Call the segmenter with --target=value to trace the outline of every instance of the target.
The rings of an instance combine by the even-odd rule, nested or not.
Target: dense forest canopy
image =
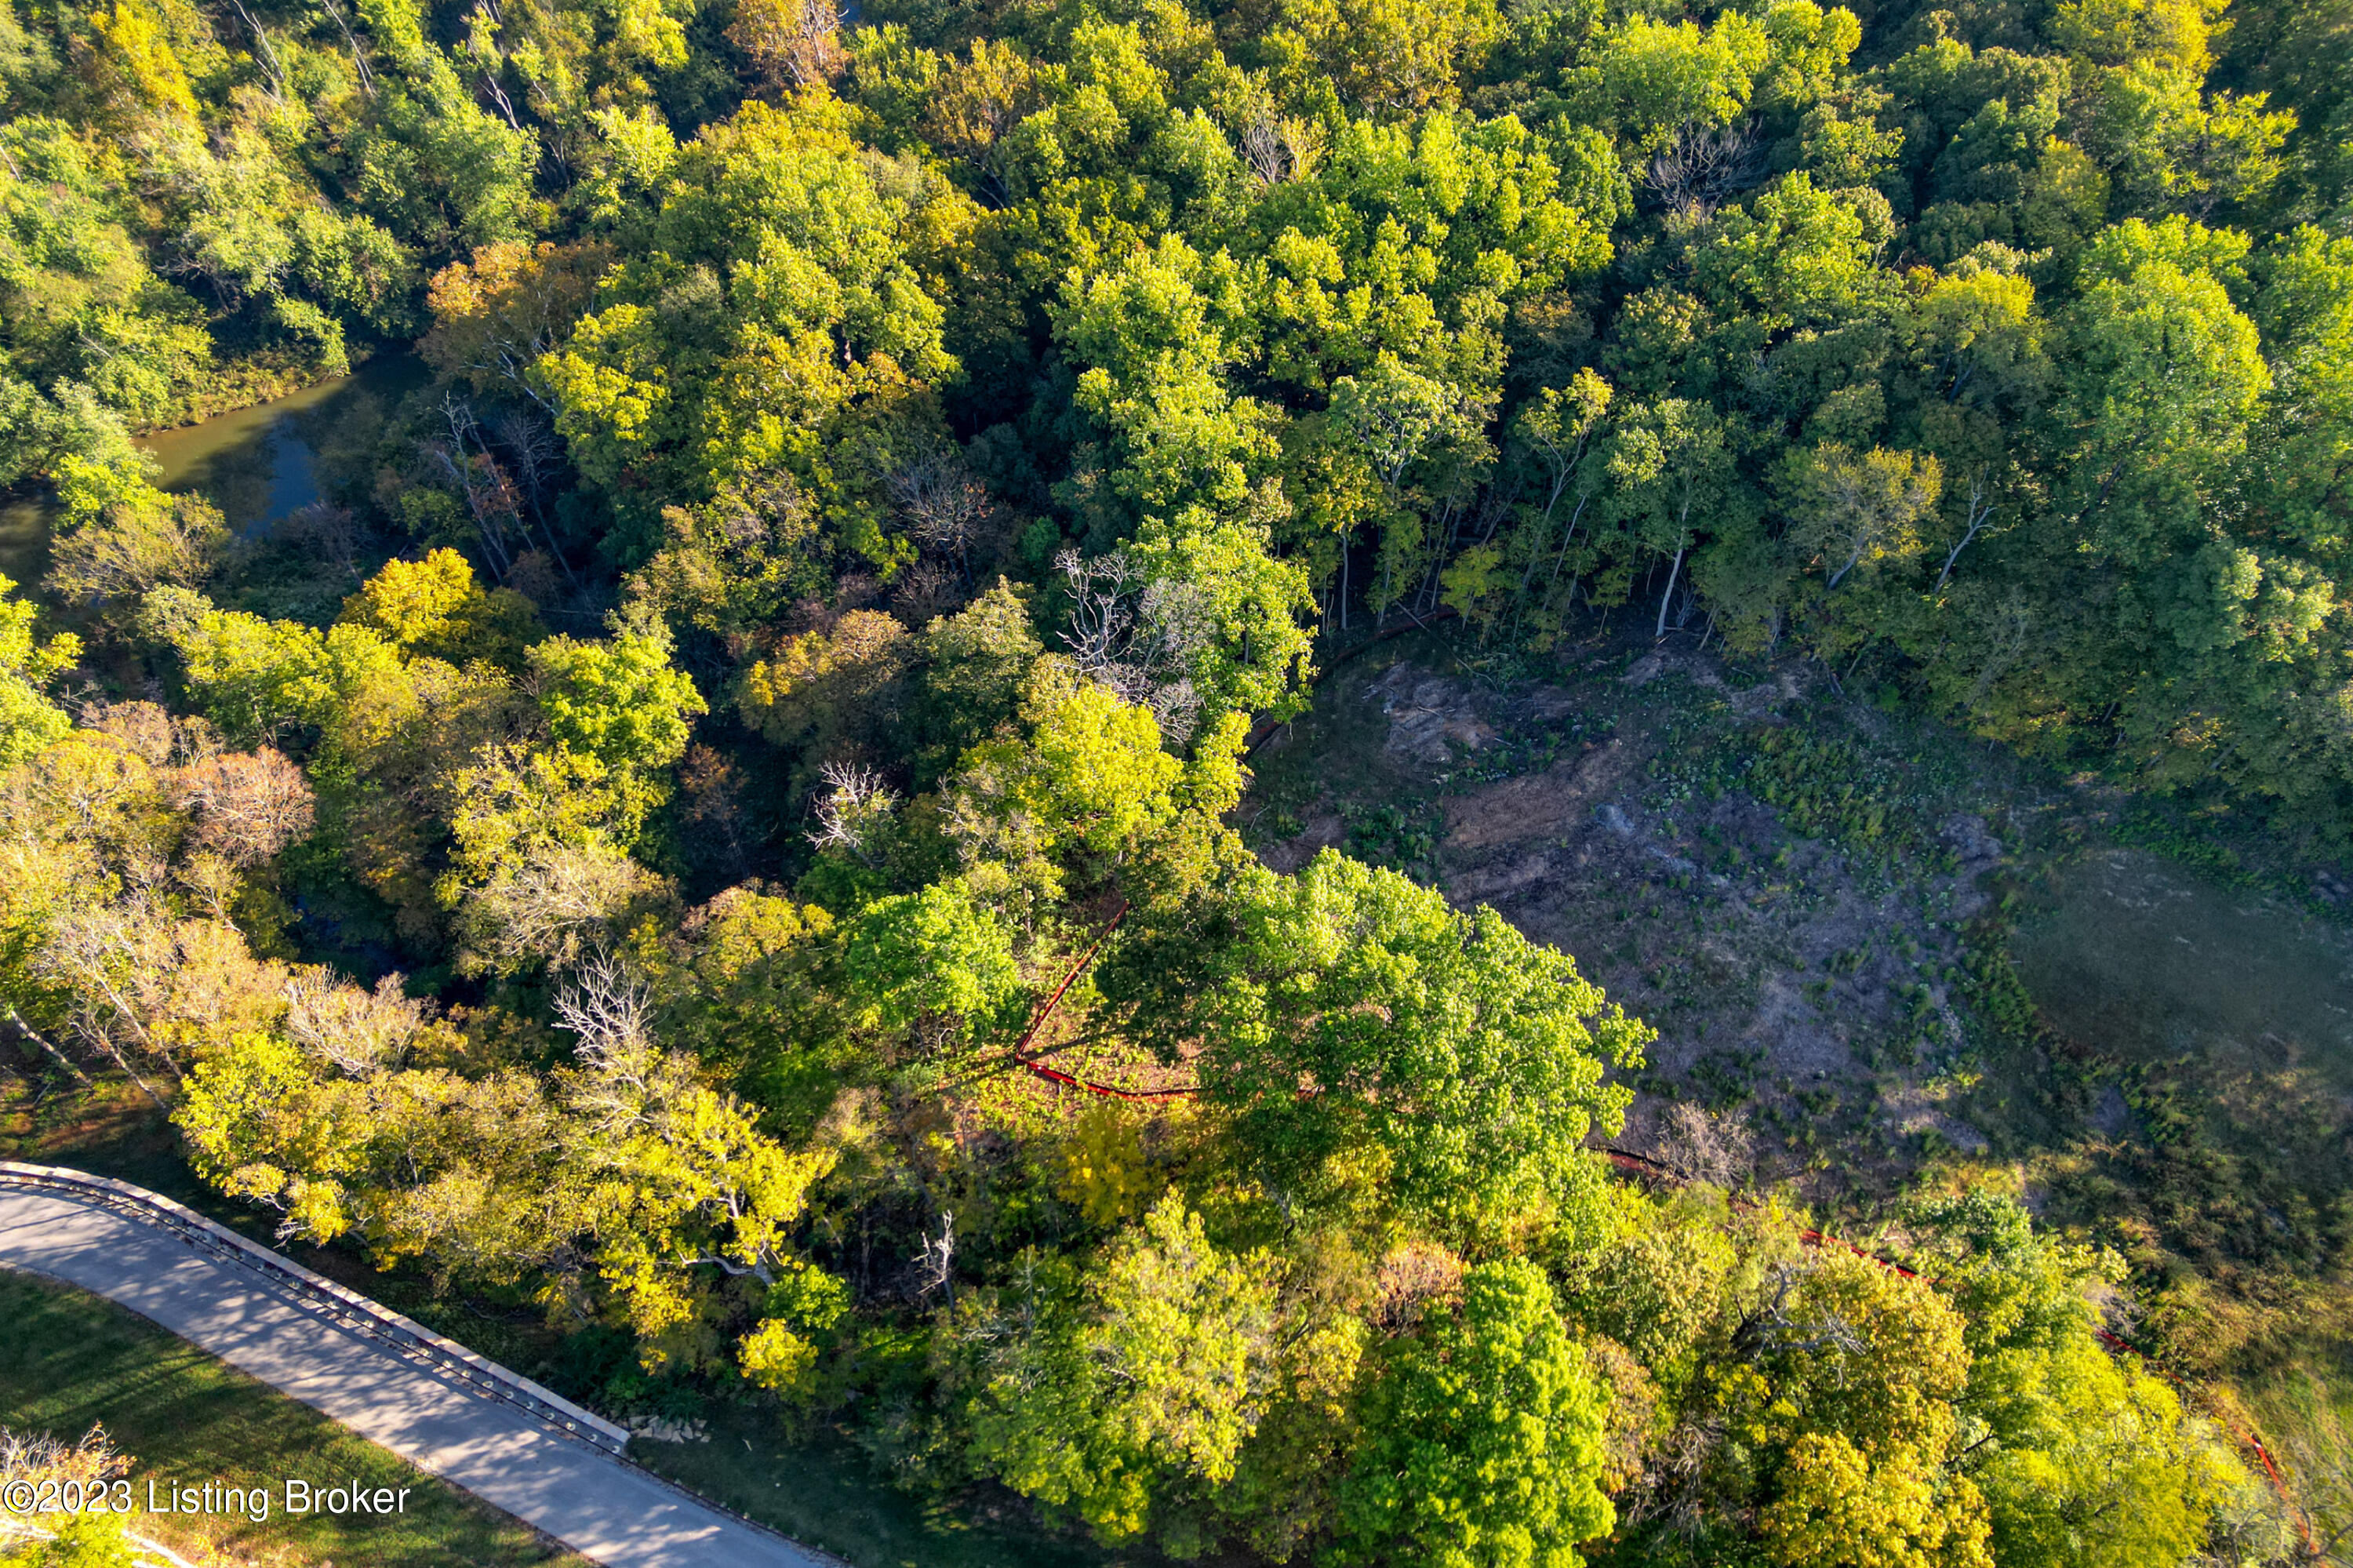
[[[13,0],[0,18],[0,481],[57,498],[46,609],[0,578],[0,994],[9,1032],[56,1075],[115,1074],[170,1109],[206,1181],[458,1289],[531,1298],[583,1341],[626,1340],[606,1395],[756,1388],[789,1420],[838,1422],[910,1488],[999,1482],[1107,1542],[1337,1563],[2147,1564],[2287,1560],[2299,1540],[2223,1433],[2094,1332],[2123,1266],[1983,1192],[1907,1210],[1918,1277],[1804,1245],[1783,1209],[1627,1186],[1599,1162],[1651,1032],[1502,917],[1331,851],[1293,876],[1261,867],[1231,827],[1251,725],[1300,713],[1316,667],[1375,630],[1450,615],[1478,647],[1534,658],[1609,622],[1749,658],[1812,658],[1989,740],[2343,845],[2353,804],[2353,15],[2334,0],[1962,0],[1950,8],[1805,0]],[[432,377],[337,467],[330,500],[241,535],[200,494],[166,493],[135,438],[414,345]],[[1060,1095],[1023,1069],[1048,1055],[1147,1097]]]

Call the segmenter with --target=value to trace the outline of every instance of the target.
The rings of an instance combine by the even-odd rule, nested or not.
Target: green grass
[[[366,1564],[370,1568],[499,1568],[510,1564],[584,1564],[581,1560],[508,1516],[418,1471],[405,1461],[128,1311],[76,1288],[25,1274],[0,1273],[0,1421],[20,1432],[47,1432],[70,1440],[102,1422],[121,1452],[133,1457],[133,1497],[144,1499],[147,1482],[269,1487],[277,1496],[285,1477],[351,1477],[368,1487],[408,1488],[406,1512],[364,1521],[273,1511],[266,1524],[215,1516],[149,1517],[132,1527],[183,1551],[210,1552],[219,1562],[257,1564]]]
[[[1148,1551],[1130,1558],[1039,1538],[1025,1507],[1008,1497],[1002,1505],[1003,1528],[991,1527],[988,1502],[928,1507],[877,1479],[860,1455],[845,1445],[787,1440],[773,1415],[740,1406],[715,1404],[709,1409],[709,1441],[684,1445],[634,1443],[631,1455],[641,1464],[712,1499],[866,1568],[1105,1568],[1123,1561],[1157,1562]]]
[[[2272,1377],[2246,1392],[2249,1413],[2283,1468],[2320,1539],[2353,1540],[2353,1348],[2338,1340],[2303,1345]]]

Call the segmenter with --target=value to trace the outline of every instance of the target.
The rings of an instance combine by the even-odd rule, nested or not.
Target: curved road
[[[336,1325],[261,1273],[203,1253],[165,1230],[59,1193],[0,1189],[0,1265],[53,1277],[115,1301],[417,1465],[513,1515],[595,1562],[623,1568],[841,1568],[836,1561],[702,1503],[633,1465],[557,1433],[527,1414]]]

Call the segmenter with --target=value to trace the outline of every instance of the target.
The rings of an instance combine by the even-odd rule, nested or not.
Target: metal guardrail
[[[306,1310],[501,1403],[523,1411],[549,1428],[615,1457],[625,1457],[629,1436],[627,1430],[369,1298],[315,1273],[168,1198],[132,1184],[68,1169],[0,1160],[0,1187],[54,1193],[169,1231],[201,1253],[260,1274],[295,1297]]]

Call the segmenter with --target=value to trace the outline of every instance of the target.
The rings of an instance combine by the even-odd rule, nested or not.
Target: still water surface
[[[371,437],[401,394],[423,383],[429,373],[414,356],[404,354],[379,357],[353,373],[272,401],[140,439],[159,463],[161,487],[171,492],[203,491],[218,505],[230,527],[245,535],[320,499],[322,451],[331,444]],[[12,496],[0,505],[0,572],[28,590],[47,573],[56,506],[47,494]]]

